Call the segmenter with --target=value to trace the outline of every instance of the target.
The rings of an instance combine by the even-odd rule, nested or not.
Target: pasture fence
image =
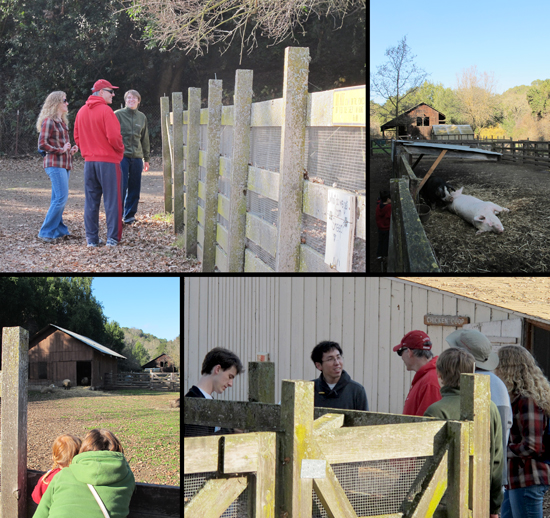
[[[104,375],[105,388],[110,389],[119,389],[140,388],[156,390],[171,391],[180,391],[180,373],[174,373],[150,372],[143,373],[125,372],[118,372],[114,378],[111,372]]]
[[[27,419],[28,397],[27,391],[28,377],[28,350],[29,338],[28,331],[20,327],[2,328],[2,368],[0,373],[1,419],[1,440],[0,449],[1,455],[0,518],[32,518],[37,506],[32,499],[32,491],[44,472],[27,469]],[[129,518],[169,518],[181,516],[180,507],[180,487],[136,483],[136,489],[131,500]]]
[[[403,517],[420,518],[433,515],[446,493],[446,500],[437,512],[439,517],[460,518],[489,515],[490,439],[490,385],[486,375],[462,374],[461,379],[461,421],[445,421],[422,417],[314,407],[313,382],[283,380],[281,404],[208,400],[200,398],[184,398],[185,423],[212,426],[219,425],[249,430],[251,433],[184,438],[184,514],[190,518],[264,518],[278,516],[287,518],[326,517]],[[267,362],[259,371],[274,372],[274,363]]]
[[[282,98],[252,104],[252,70],[236,70],[234,106],[222,106],[222,80],[209,80],[208,107],[201,110],[201,89],[189,87],[187,109],[183,110],[183,93],[172,93],[172,112],[167,97],[161,97],[164,175],[165,181],[165,211],[174,213],[174,232],[183,233],[186,253],[200,259],[203,272],[282,271],[351,271],[354,245],[359,250],[366,248],[355,240],[366,240],[366,113],[365,109],[366,87],[362,86],[307,94],[309,49],[288,47],[285,52],[285,79]]]

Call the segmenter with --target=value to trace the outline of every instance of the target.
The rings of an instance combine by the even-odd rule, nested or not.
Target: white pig
[[[502,233],[504,229],[500,221],[496,215],[500,212],[509,212],[509,208],[504,208],[491,202],[485,202],[472,196],[462,194],[463,188],[451,193],[452,202],[448,207],[448,209],[461,217],[478,229],[477,234],[489,231],[497,233]]]

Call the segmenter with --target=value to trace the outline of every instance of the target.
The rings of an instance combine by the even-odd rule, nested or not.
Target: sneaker
[[[131,217],[123,220],[124,224],[131,224],[135,222],[135,217]]]
[[[97,247],[101,244],[103,244],[103,240],[99,239],[97,243],[87,243],[87,247]]]
[[[40,241],[47,243],[53,243],[57,240],[55,238],[51,238],[45,237],[37,236]]]
[[[108,238],[106,244],[107,247],[115,247],[118,245],[118,241],[114,239],[110,238]]]

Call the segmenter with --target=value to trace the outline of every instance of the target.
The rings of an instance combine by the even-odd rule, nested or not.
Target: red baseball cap
[[[432,344],[430,339],[428,335],[422,331],[418,330],[414,330],[406,334],[401,341],[401,343],[393,348],[393,351],[396,352],[402,348],[414,349],[431,350]]]
[[[111,83],[106,80],[102,79],[99,79],[94,85],[92,89],[93,94],[94,93],[102,89],[107,88],[113,89],[117,89],[120,87],[113,86]]]

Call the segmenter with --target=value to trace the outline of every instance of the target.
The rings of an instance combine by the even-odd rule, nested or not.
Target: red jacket
[[[377,225],[380,230],[390,230],[391,212],[391,203],[384,205],[381,204],[381,201],[378,201],[376,208],[376,221]]]
[[[41,499],[43,495],[46,491],[50,482],[57,473],[61,471],[61,468],[57,468],[49,471],[40,478],[34,489],[32,493],[32,498],[35,503],[39,504]]]
[[[428,407],[433,403],[441,400],[440,386],[438,380],[436,370],[436,365],[437,357],[435,357],[417,371],[412,381],[412,385],[404,405],[403,415],[414,415],[423,416]]]
[[[74,129],[74,139],[86,161],[93,161],[115,163],[120,163],[123,158],[124,148],[119,122],[113,111],[102,97],[96,96],[90,96],[86,103],[79,111],[76,117]]]

